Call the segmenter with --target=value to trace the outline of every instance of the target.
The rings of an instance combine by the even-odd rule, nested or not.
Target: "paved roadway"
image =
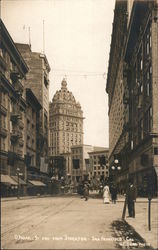
[[[128,242],[123,242],[119,230],[120,226],[118,223],[121,217],[123,203],[111,204],[103,204],[102,199],[90,199],[86,201],[77,196],[61,197],[53,197],[39,198],[24,200],[18,200],[6,201],[1,203],[1,227],[1,248],[4,249],[116,249],[120,248],[120,245]],[[126,249],[126,245],[122,245],[122,248]]]

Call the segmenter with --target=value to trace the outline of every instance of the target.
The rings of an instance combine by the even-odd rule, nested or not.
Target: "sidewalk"
[[[129,225],[133,227],[136,232],[147,242],[145,243],[150,243],[150,244],[154,249],[158,249],[158,199],[153,199],[151,202],[151,231],[149,231],[148,226],[148,199],[146,198],[138,198],[135,204],[135,211],[136,213],[135,218],[126,217],[128,216],[128,210],[127,208],[125,220]]]

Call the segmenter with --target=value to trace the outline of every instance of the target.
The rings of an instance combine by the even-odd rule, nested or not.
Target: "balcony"
[[[15,69],[11,70],[10,77],[13,82],[14,82],[20,78],[20,73],[19,75],[18,69],[14,68]]]
[[[11,115],[10,119],[14,124],[17,123],[19,118],[20,118],[20,114],[16,111],[15,111],[11,113]]]
[[[18,123],[19,126],[22,130],[24,127],[24,122],[21,120],[19,120]]]
[[[1,127],[0,131],[0,135],[3,137],[7,137],[8,131],[6,128]]]
[[[22,133],[20,131],[14,130],[12,131],[10,136],[12,136],[10,138],[12,142],[13,143],[17,143],[17,142],[21,137],[22,139]]]
[[[24,88],[22,84],[18,79],[15,83],[15,88],[16,92],[18,92],[22,93]]]
[[[0,64],[3,68],[3,69],[7,70],[7,64],[5,60],[1,54],[0,56]]]
[[[21,137],[19,140],[19,146],[23,147],[22,146],[24,145],[24,141]]]
[[[23,150],[18,149],[17,152],[17,153],[19,156],[23,156]]]
[[[1,103],[0,106],[0,112],[4,115],[6,116],[7,114],[7,110]]]

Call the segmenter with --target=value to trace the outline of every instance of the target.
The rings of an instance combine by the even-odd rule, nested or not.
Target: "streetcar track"
[[[41,214],[41,209],[41,205],[30,205],[29,207],[31,208],[33,206],[40,206],[40,208],[38,210],[34,211],[35,212],[30,214],[32,215],[29,215],[29,219],[25,219],[24,218],[23,223],[18,224],[17,223],[18,222],[19,222],[23,219],[19,218],[17,221],[16,219],[16,225],[12,226],[8,229],[6,229],[8,230],[2,233],[1,232],[1,236],[2,236],[9,232],[13,229],[21,225],[22,224],[24,224],[26,222],[30,221],[34,215],[38,216],[40,213],[41,217],[44,213]],[[45,213],[47,208],[49,212],[50,206],[47,205],[47,207],[43,209],[45,209]],[[56,204],[54,203],[52,204],[51,205],[51,206]],[[8,224],[5,225],[5,226],[6,227]]]
[[[29,219],[25,219],[19,224],[16,223],[16,225],[12,226],[8,229],[6,230],[8,231],[6,231],[2,233],[1,232],[1,237],[2,237],[4,238],[6,234],[10,233],[11,231],[27,222],[31,221],[35,214],[37,217],[38,215],[42,216],[47,212],[49,212],[50,208],[50,206],[47,206],[41,215],[41,207],[37,212],[37,210],[29,216]],[[19,222],[22,220],[20,219],[17,221]],[[55,203],[51,204],[51,205],[55,205],[53,204]],[[46,210],[47,209],[49,210]]]
[[[21,226],[25,224],[25,222],[31,221],[32,219],[31,217],[31,219],[23,221],[23,222],[11,228],[5,232],[1,234],[1,242],[6,240],[7,238],[7,242],[4,246],[4,247],[12,242],[13,239],[9,240],[8,237],[8,235],[11,231],[13,235],[13,232],[12,231]],[[39,221],[39,222],[34,225],[34,228],[32,228],[32,225],[28,225],[29,229],[25,230],[19,234],[21,235],[25,233],[26,235],[31,229],[31,233],[35,231],[37,228],[46,218],[44,218]],[[72,200],[65,205],[59,210],[55,212],[50,213],[46,215],[47,218],[51,216],[54,216],[60,213],[61,212],[74,201],[74,199]],[[52,208],[48,207],[50,208],[46,210],[42,213],[43,214],[39,213],[41,217],[47,213],[52,211]],[[20,243],[17,239],[17,242],[15,243]]]
[[[48,216],[47,214],[47,218],[51,216],[54,216],[60,213],[74,201],[75,200],[71,200],[68,204],[64,205],[61,209],[53,213],[50,213]],[[32,231],[34,232],[36,229],[46,218],[44,218],[39,222],[37,223]],[[21,233],[24,234],[22,233],[27,233],[30,231],[28,230],[24,232]]]
[[[23,222],[19,223],[21,224],[17,224],[13,226],[12,226],[8,229],[7,230],[7,231],[1,233],[1,237],[3,237],[3,236],[11,231],[16,228],[24,224],[24,223],[29,221],[33,219],[32,218],[35,214],[38,215],[39,214],[43,215],[43,213],[41,214],[40,210],[41,210],[40,208],[37,212],[36,210],[32,215],[31,213],[31,219],[29,215],[29,219],[24,219]],[[50,207],[46,207],[45,210],[49,208]],[[20,219],[17,221],[19,222],[22,220]]]

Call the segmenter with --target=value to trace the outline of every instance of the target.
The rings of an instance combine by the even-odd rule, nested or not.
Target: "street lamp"
[[[121,170],[121,166],[119,165],[119,161],[120,160],[116,159],[115,158],[113,166],[110,168],[113,170]]]
[[[111,169],[113,173],[117,171],[120,171],[121,170],[121,166],[119,164],[119,160],[117,159],[115,159],[112,166],[111,165]]]
[[[19,193],[20,189],[19,176],[22,176],[24,174],[20,173],[20,168],[15,169],[17,170],[18,184],[17,198],[20,199],[20,193],[19,195],[20,191]]]
[[[119,170],[120,171],[121,170],[121,166],[113,166],[110,168],[114,171],[115,170]]]
[[[116,164],[120,163],[119,162],[118,159],[115,159],[114,162]]]

